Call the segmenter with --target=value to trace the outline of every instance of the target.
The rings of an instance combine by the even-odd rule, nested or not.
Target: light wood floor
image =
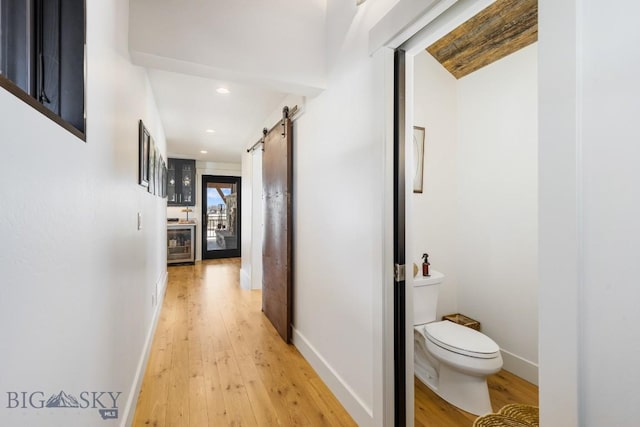
[[[206,261],[192,266],[170,267],[168,286],[137,405],[133,426],[199,427],[208,426],[255,426],[270,425],[293,426],[356,426],[353,421],[328,389],[294,347],[284,344],[261,311],[261,292],[239,289],[239,259]],[[471,426],[475,417],[448,404],[416,380],[415,426],[442,427]],[[537,404],[537,387],[503,371],[489,379],[490,391],[494,410],[513,402]]]
[[[239,259],[206,261],[192,266],[170,267],[168,286],[135,414],[133,426],[201,427],[206,426],[355,426],[354,422],[309,365],[295,348],[283,342],[261,312],[261,291],[244,291],[239,288]]]
[[[418,380],[415,378],[415,427],[461,427],[472,426],[473,421],[478,417],[457,408],[443,400]],[[502,370],[495,375],[488,377],[488,384],[491,401],[494,411],[497,411],[505,405],[511,403],[521,403],[538,406],[538,387],[506,371]]]

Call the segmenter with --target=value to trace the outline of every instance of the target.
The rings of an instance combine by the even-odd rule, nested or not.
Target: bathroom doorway
[[[396,249],[394,263],[405,266],[405,281],[394,283],[394,320],[396,412],[396,426],[404,420],[420,425],[414,405],[415,394],[413,372],[413,289],[414,264],[419,267],[422,253],[429,253],[432,267],[446,275],[439,300],[437,317],[458,312],[477,317],[486,333],[500,345],[506,368],[528,382],[537,384],[537,45],[529,43],[477,70],[458,77],[429,48],[483,9],[486,3],[482,7],[458,9],[441,20],[436,20],[398,48],[395,55],[394,160],[394,210],[401,217],[394,220],[395,242],[404,241],[406,259],[400,258]],[[413,127],[425,128],[422,158],[414,157]],[[423,165],[422,180],[416,181],[413,165]],[[459,42],[469,35],[463,32],[454,37]],[[414,181],[422,183],[420,190],[412,188]],[[405,233],[397,228],[399,222],[403,222]],[[404,189],[397,187],[399,182],[406,183]]]

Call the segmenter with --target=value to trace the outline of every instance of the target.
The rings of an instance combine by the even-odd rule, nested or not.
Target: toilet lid
[[[424,329],[426,337],[435,344],[448,350],[473,357],[486,358],[496,357],[499,347],[492,339],[481,333],[470,328],[446,320],[427,324]]]

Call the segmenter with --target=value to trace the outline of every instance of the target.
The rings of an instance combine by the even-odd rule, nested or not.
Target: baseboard
[[[166,270],[156,285],[156,288],[161,290],[157,296],[157,302],[150,327],[147,333],[142,353],[140,357],[132,385],[130,391],[129,396],[122,414],[122,422],[121,427],[132,425],[138,396],[140,392],[145,371],[149,357],[152,343],[158,321],[166,290],[168,279],[168,273]]]
[[[247,272],[243,269],[241,269],[240,272],[240,285],[242,289],[249,290],[251,289],[251,278]]]
[[[538,365],[535,363],[502,349],[501,350],[503,361],[503,369],[512,373],[538,386]]]
[[[313,368],[319,376],[329,388],[355,421],[360,426],[373,425],[373,415],[372,411],[356,394],[349,386],[318,352],[304,336],[297,329],[293,328],[293,344],[300,352]]]

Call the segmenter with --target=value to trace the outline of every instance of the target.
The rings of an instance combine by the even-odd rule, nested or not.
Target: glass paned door
[[[195,166],[194,162],[183,161],[180,165],[181,173],[180,172],[181,186],[181,191],[179,195],[179,202],[184,205],[189,206],[193,206],[195,201],[195,194],[193,185],[195,184]]]
[[[241,177],[209,176],[202,176],[203,202],[202,222],[203,242],[203,259],[236,257],[240,257],[240,197]]]
[[[175,163],[169,158],[168,166],[167,189],[167,199],[169,205],[173,204],[177,204],[177,200],[178,200],[177,196],[176,187],[176,176]]]

